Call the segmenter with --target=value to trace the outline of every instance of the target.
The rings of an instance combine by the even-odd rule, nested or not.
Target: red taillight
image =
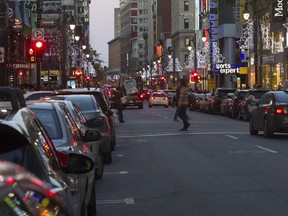
[[[283,114],[283,108],[281,107],[276,107],[275,112],[277,114]]]
[[[140,96],[139,94],[140,99],[143,99],[144,97],[142,93]]]
[[[62,166],[65,167],[68,165],[68,157],[67,153],[59,151],[57,151],[57,154],[59,159]]]
[[[15,182],[14,178],[10,177],[8,178],[7,178],[6,182],[8,183],[6,184],[13,185]]]

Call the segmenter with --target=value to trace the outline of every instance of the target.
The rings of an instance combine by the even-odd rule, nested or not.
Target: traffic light
[[[29,48],[28,53],[29,59],[30,57],[30,62],[35,62],[35,55],[34,48]]]
[[[18,75],[20,77],[24,76],[23,75],[23,71],[21,70],[19,70]]]
[[[85,78],[86,82],[89,82],[90,80],[90,76],[88,75],[87,74]]]
[[[34,45],[36,60],[36,62],[41,62],[43,57],[44,51],[44,42],[41,40],[37,40],[39,41],[34,41]]]

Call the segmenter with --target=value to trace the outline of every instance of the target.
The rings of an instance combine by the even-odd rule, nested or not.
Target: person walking
[[[121,87],[119,86],[114,90],[112,90],[114,105],[115,105],[117,110],[118,110],[119,121],[120,123],[124,123],[125,121],[123,119],[123,114],[122,110],[123,108],[121,99],[122,97]]]
[[[186,111],[189,104],[188,97],[189,88],[187,87],[187,83],[185,79],[180,79],[180,86],[177,92],[177,102],[178,116],[183,122],[183,128],[179,130],[182,131],[187,131],[187,130],[190,125],[190,124],[188,121],[187,115]]]

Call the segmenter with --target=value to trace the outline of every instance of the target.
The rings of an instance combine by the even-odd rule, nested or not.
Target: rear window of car
[[[36,115],[44,127],[48,134],[51,139],[61,139],[63,136],[59,120],[55,111],[56,110],[49,110],[33,109],[33,113],[34,111]]]
[[[286,103],[287,105],[288,101],[288,93],[286,92],[282,94],[278,94],[277,97],[277,103]]]
[[[167,97],[167,95],[162,93],[157,93],[155,94],[154,92],[153,97]]]
[[[68,99],[76,104],[80,109],[80,110],[84,111],[91,110],[99,110],[100,108],[98,104],[94,103],[93,99],[89,97],[81,98],[83,97],[69,97],[66,99]]]
[[[253,94],[254,92],[254,97],[258,99],[262,97],[266,92],[267,91],[254,91]]]

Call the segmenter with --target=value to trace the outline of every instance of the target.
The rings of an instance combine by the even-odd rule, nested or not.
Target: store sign
[[[284,15],[287,8],[287,2],[283,0],[274,0],[273,9],[273,22],[280,22],[284,21],[285,16]]]
[[[234,64],[222,63],[218,63],[220,64],[215,64],[213,70],[215,75],[216,74],[239,74],[240,70],[241,69],[239,68],[244,66],[244,64]]]

